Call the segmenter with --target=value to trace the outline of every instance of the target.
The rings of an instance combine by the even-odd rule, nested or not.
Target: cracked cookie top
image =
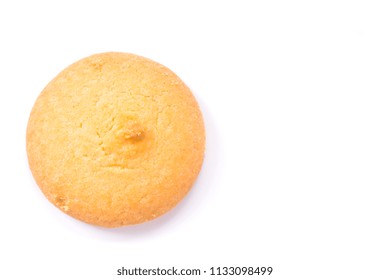
[[[198,105],[189,88],[169,69],[153,61],[136,55],[125,53],[102,53],[85,58],[73,64],[65,69],[47,85],[38,98],[32,110],[27,129],[27,152],[31,171],[38,185],[49,200],[64,212],[78,219],[91,224],[110,227],[141,223],[160,216],[175,206],[186,194],[193,184],[201,168],[205,145],[205,132],[202,116]]]

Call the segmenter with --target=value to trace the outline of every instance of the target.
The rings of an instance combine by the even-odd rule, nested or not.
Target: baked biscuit
[[[114,227],[141,223],[155,218],[165,213],[172,208],[187,194],[198,175],[203,161],[205,145],[205,131],[202,116],[198,105],[189,88],[169,69],[151,60],[133,54],[112,52],[93,55],[83,59],[66,68],[46,86],[38,98],[31,112],[28,124],[26,137],[28,158],[31,171],[38,185],[49,200],[65,213],[87,223],[107,227]]]

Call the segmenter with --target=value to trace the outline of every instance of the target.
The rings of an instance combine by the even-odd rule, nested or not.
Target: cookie
[[[170,210],[182,200],[188,192],[199,174],[203,160],[205,145],[205,129],[200,109],[192,93],[179,77],[166,67],[146,58],[131,54],[111,52],[92,55],[77,62],[66,68],[47,85],[39,96],[31,112],[27,128],[26,142],[29,165],[37,184],[49,201],[68,215],[90,224],[106,227],[114,227],[142,223],[158,217]]]

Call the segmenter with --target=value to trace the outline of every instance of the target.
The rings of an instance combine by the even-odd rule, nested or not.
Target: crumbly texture
[[[47,85],[38,98],[32,110],[27,129],[27,153],[32,174],[45,196],[56,206],[64,212],[87,223],[107,227],[115,227],[140,223],[156,218],[171,209],[187,194],[199,173],[203,160],[205,144],[205,132],[202,116],[197,103],[189,89],[172,71],[154,61],[128,53],[103,53],[90,56],[75,63],[64,70]]]

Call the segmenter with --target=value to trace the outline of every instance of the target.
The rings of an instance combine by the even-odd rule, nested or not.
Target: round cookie
[[[203,160],[205,145],[205,131],[202,116],[198,105],[189,89],[172,71],[153,61],[133,54],[112,52],[93,55],[83,59],[66,68],[46,86],[38,98],[32,110],[28,124],[26,137],[28,158],[31,171],[38,185],[47,198],[63,212],[87,223],[107,227],[113,227],[141,223],[155,218],[165,213],[172,208],[187,194],[199,173]]]

